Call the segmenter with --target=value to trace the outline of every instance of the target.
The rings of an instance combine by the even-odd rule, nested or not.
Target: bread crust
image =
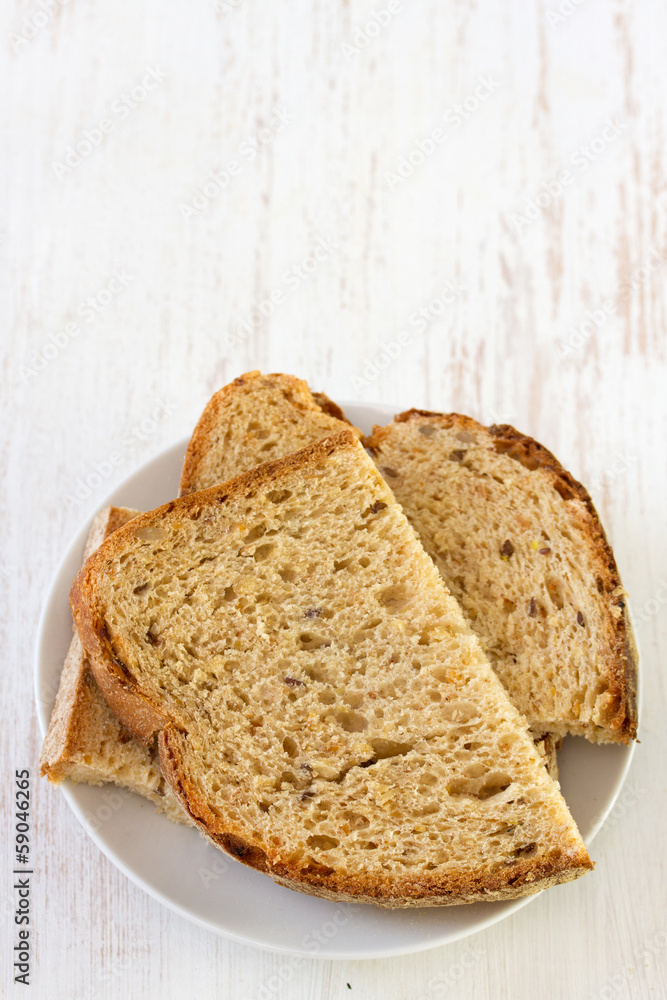
[[[95,552],[76,578],[71,591],[71,605],[79,634],[90,656],[95,677],[116,714],[137,738],[145,741],[157,735],[162,772],[178,800],[199,829],[219,848],[249,867],[265,873],[284,886],[328,899],[372,903],[393,907],[419,906],[514,898],[533,893],[552,884],[572,879],[594,867],[583,845],[540,860],[520,856],[507,868],[492,873],[480,872],[475,878],[463,873],[445,878],[427,875],[384,882],[315,865],[305,869],[271,858],[261,845],[247,842],[229,819],[214,813],[188,774],[185,747],[187,734],[179,728],[178,720],[169,718],[138,689],[137,683],[113,649],[104,620],[98,615],[94,579],[107,560],[122,551],[126,537],[175,510],[184,514],[196,512],[235,495],[247,495],[266,484],[274,485],[291,470],[305,471],[338,451],[361,447],[353,430],[346,430],[294,454],[249,471],[228,482],[176,500],[140,517],[114,534]]]
[[[455,413],[446,414],[418,409],[410,409],[395,416],[394,422],[401,423],[424,418],[447,429],[454,427],[490,436],[495,451],[511,458],[530,470],[541,470],[551,477],[554,487],[564,501],[575,499],[583,504],[586,514],[586,531],[591,548],[600,556],[604,569],[602,579],[614,641],[610,654],[607,679],[610,691],[618,707],[608,724],[608,738],[613,742],[628,743],[637,736],[637,706],[636,702],[638,655],[627,606],[626,597],[612,550],[591,497],[585,487],[574,478],[551,452],[534,439],[518,431],[509,424],[485,426],[467,416]],[[376,426],[370,436],[364,439],[364,444],[372,450],[380,446],[387,430]],[[617,616],[611,611],[614,607],[621,613]]]
[[[64,664],[56,700],[40,755],[40,774],[57,783],[65,779],[75,763],[91,713],[93,697],[89,687],[91,680],[89,663],[78,636],[74,634]],[[109,507],[99,512],[94,519],[84,550],[84,563],[111,533],[134,517],[139,511],[124,508]]]
[[[512,899],[532,894],[550,886],[573,880],[594,867],[585,848],[559,859],[546,859],[539,863],[528,858],[519,859],[509,867],[492,874],[485,873],[476,879],[461,875],[442,880],[426,877],[380,882],[362,877],[337,873],[322,866],[311,866],[313,870],[303,869],[272,861],[263,849],[244,840],[232,826],[213,814],[191,781],[183,764],[182,735],[171,723],[163,729],[158,738],[162,773],[193,822],[214,845],[245,865],[270,876],[274,881],[286,887],[329,900],[374,904],[391,908],[407,908]]]
[[[283,388],[292,394],[294,406],[306,414],[320,411],[328,416],[347,424],[361,438],[361,434],[346,418],[341,408],[323,393],[311,392],[306,382],[294,376],[278,373],[264,375],[257,369],[240,376],[214,394],[207,404],[196,426],[187,448],[182,471],[179,496],[185,496],[197,489],[197,476],[201,462],[210,450],[210,443],[216,432],[225,423],[224,416],[225,410],[232,404],[239,392],[252,392],[257,385],[268,380],[273,380]]]

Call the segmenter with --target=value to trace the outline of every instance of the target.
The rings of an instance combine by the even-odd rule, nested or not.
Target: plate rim
[[[451,944],[478,933],[501,921],[542,895],[543,891],[507,902],[500,911],[495,911],[472,927],[466,926],[442,935],[428,936],[411,945],[354,952],[333,949],[326,952],[291,948],[242,935],[212,922],[174,901],[144,880],[141,875],[127,865],[121,857],[90,824],[76,796],[77,784],[71,786],[65,780],[58,787],[82,828],[111,863],[143,891],[175,913],[205,929],[243,945],[248,945],[285,956],[326,960],[347,960],[360,961],[414,954]],[[102,501],[71,536],[51,577],[43,598],[36,634],[33,675],[33,683],[36,712],[42,743],[46,734],[55,694],[49,700],[43,697],[42,663],[47,621],[52,605],[62,596],[58,583],[75,548],[82,549],[96,513],[110,504],[119,503],[114,497],[133,478],[154,463],[162,461],[169,452],[181,450],[184,455],[190,437],[174,440],[134,468],[119,482],[106,493]],[[626,757],[612,795],[584,840],[588,847],[603,827],[623,790],[636,750],[636,740],[625,747]],[[346,400],[340,404],[344,407],[361,409],[384,410],[391,416],[400,411],[379,403]],[[637,691],[636,695],[638,726],[641,718],[640,651],[638,647]]]

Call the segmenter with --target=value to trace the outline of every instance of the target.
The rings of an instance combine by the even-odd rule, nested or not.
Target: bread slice
[[[549,778],[522,718],[509,700],[472,633],[392,495],[352,430],[347,430],[288,457],[141,515],[110,536],[82,569],[70,593],[75,622],[106,700],[137,738],[148,744],[157,734],[162,769],[173,790],[199,828],[222,850],[287,886],[327,898],[405,907],[517,897],[578,876],[593,866],[556,784]]]
[[[182,490],[187,493],[221,481],[276,456],[283,456],[349,426],[340,408],[322,393],[311,393],[306,383],[289,375],[264,375],[251,371],[213,395],[201,417],[187,451],[183,473]],[[74,637],[64,666],[60,688],[40,759],[40,773],[57,784],[65,778],[97,785],[109,780],[151,799],[170,818],[182,822],[188,819],[162,777],[154,752],[138,743],[109,710],[92,675],[80,641]],[[111,506],[97,516],[86,547],[86,559],[108,534],[140,512]]]
[[[614,557],[589,494],[544,447],[507,425],[486,427],[465,416],[409,410],[385,428],[376,427],[366,443],[426,549],[484,645],[488,657],[513,700],[537,732],[581,734],[594,742],[627,742],[636,737],[636,652],[623,590]]]
[[[305,381],[286,374],[264,374],[254,371],[241,376],[215,394],[205,408],[193,434],[186,453],[180,487],[181,496],[225,481],[260,464],[285,456],[351,426],[338,406],[322,393],[312,393]],[[353,428],[360,437],[361,432]]]
[[[97,785],[110,781],[150,799],[158,809],[176,822],[188,822],[187,816],[162,776],[155,749],[142,746],[113,714],[106,704],[91,672],[88,659],[75,632],[62,672],[55,705],[40,756],[40,774],[57,784],[68,778],[73,781]],[[84,562],[108,535],[137,515],[138,511],[125,508],[109,507],[98,514],[94,522],[85,548]]]

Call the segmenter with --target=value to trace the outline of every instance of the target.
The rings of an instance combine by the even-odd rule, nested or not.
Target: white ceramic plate
[[[192,829],[172,824],[144,799],[111,785],[95,787],[65,783],[61,789],[79,821],[108,858],[136,884],[178,913],[214,931],[242,942],[289,954],[354,959],[391,956],[423,950],[454,941],[501,920],[532,899],[412,910],[388,910],[368,905],[337,904],[291,891],[223,855]],[[559,757],[562,790],[584,838],[589,844],[602,825],[621,788],[632,757],[633,747],[595,746],[580,738],[566,739]],[[37,709],[42,733],[46,731],[72,629],[67,593],[80,565],[90,522],[83,526],[63,558],[48,594],[39,625],[35,671]],[[100,507],[110,503],[147,511],[176,496],[187,441],[181,441],[147,463],[110,494]],[[396,410],[374,405],[344,404],[349,419],[365,431],[391,420]]]

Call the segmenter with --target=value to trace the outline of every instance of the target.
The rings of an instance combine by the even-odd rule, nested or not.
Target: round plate
[[[135,883],[176,912],[216,932],[240,941],[287,954],[330,958],[365,959],[415,952],[452,942],[503,919],[536,896],[515,901],[391,911],[370,905],[333,903],[280,887],[264,876],[223,855],[193,829],[171,823],[145,799],[110,784],[98,787],[66,782],[60,787],[76,816],[105,855]],[[632,758],[633,746],[597,746],[578,738],[567,738],[558,757],[562,791],[586,842],[590,843],[602,825],[619,792]],[[81,564],[84,545],[91,522],[81,528],[61,562],[47,596],[38,631],[35,672],[37,711],[43,736],[46,730],[72,630],[67,591]],[[112,504],[149,510],[176,496],[187,441],[180,441],[140,468],[108,496],[102,506]],[[389,423],[396,410],[376,405],[344,404],[347,417],[367,433],[373,423]]]

